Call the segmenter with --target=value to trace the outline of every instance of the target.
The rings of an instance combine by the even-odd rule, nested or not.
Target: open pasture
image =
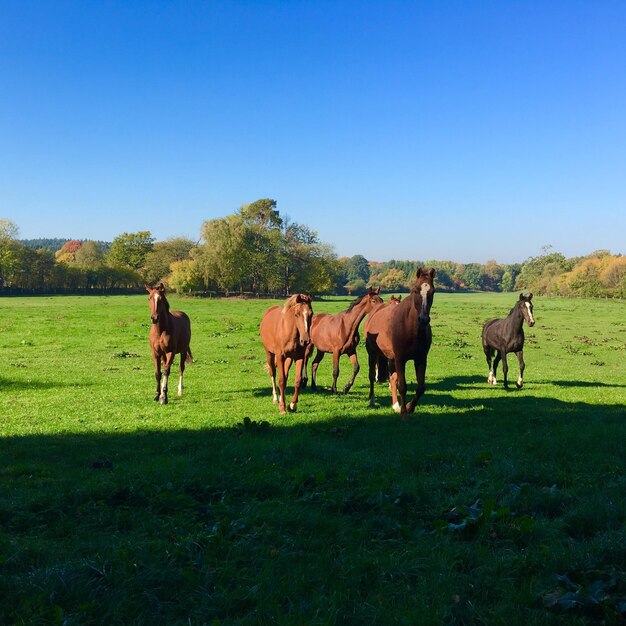
[[[147,296],[0,298],[0,335],[4,356],[0,379],[0,619],[2,624],[537,624],[621,624],[626,613],[626,377],[626,302],[534,298],[536,326],[525,329],[525,386],[521,391],[489,386],[480,336],[483,321],[508,314],[518,294],[436,295],[431,311],[433,334],[424,396],[406,424],[392,411],[388,388],[377,388],[378,408],[368,409],[367,356],[362,342],[358,352],[362,369],[349,395],[330,395],[331,358],[324,359],[318,371],[318,393],[302,392],[297,413],[280,416],[273,401],[257,326],[269,301],[170,299],[171,307],[191,316],[193,362],[185,371],[185,394],[164,406],[154,402],[154,377],[148,342],[150,322]],[[313,302],[314,311],[337,312],[349,306],[348,298]],[[350,362],[342,356],[339,389],[350,376]],[[517,359],[509,357],[510,380],[517,378]],[[411,394],[415,376],[409,363],[407,374]]]

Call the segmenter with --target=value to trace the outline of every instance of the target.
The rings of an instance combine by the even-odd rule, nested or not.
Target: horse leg
[[[353,370],[351,378],[347,384],[344,388],[344,394],[348,393],[355,381],[355,379],[360,369],[360,368],[356,352],[356,350],[348,353],[347,354],[353,366]]]
[[[523,358],[523,352],[521,350],[515,353],[518,359],[519,367],[519,374],[518,379],[516,383],[517,389],[521,389],[523,385],[523,376],[525,368],[525,364]]]
[[[333,359],[333,380],[331,388],[331,393],[336,394],[337,392],[337,381],[339,374],[339,362],[340,354],[338,350],[332,353]]]
[[[375,347],[371,347],[369,343],[366,344],[368,355],[368,371],[370,387],[369,396],[369,407],[374,409],[375,405],[374,385],[377,375],[377,370],[378,356]]]
[[[163,377],[161,383],[161,390],[159,400],[160,404],[164,405],[168,403],[168,381],[170,373],[172,363],[175,355],[172,351],[166,354],[164,365]]]
[[[400,396],[399,409],[403,421],[408,420],[408,416],[406,402],[406,398],[407,386],[405,374],[405,362],[396,363],[395,364],[395,373],[392,378],[395,376],[396,380],[397,392]],[[397,399],[394,405],[394,411],[397,403]],[[392,394],[393,396],[393,389]]]
[[[296,412],[297,408],[298,398],[301,385],[303,364],[303,359],[297,359],[295,362],[295,372],[294,389],[294,393],[291,401],[289,405],[289,412]],[[288,375],[288,369],[287,372]]]
[[[388,360],[389,380],[389,386],[392,398],[392,407],[395,413],[401,413],[401,405],[398,399],[398,372],[397,372],[394,359]]]
[[[276,367],[275,358],[274,354],[266,350],[266,357],[268,373],[269,373],[272,385],[272,389],[273,401],[274,404],[278,403],[278,398],[275,379],[276,375]]]
[[[317,370],[321,361],[324,357],[325,353],[318,349],[312,364],[311,369],[311,388],[313,391],[317,391],[316,380]]]
[[[183,377],[185,369],[187,351],[185,349],[180,355],[179,376],[179,380],[177,392],[178,397],[182,397],[183,393]]]
[[[501,358],[501,352],[497,349],[495,356],[493,364],[493,369],[492,384],[495,385],[497,384],[497,368],[500,362]]]
[[[488,367],[488,378],[487,380],[488,384],[496,384],[495,376],[494,371],[492,368],[493,349],[489,346],[484,345],[483,347]]]
[[[506,351],[501,351],[502,365],[503,376],[504,388],[508,390],[508,382],[507,378],[508,370],[508,365],[506,355]]]
[[[153,355],[154,364],[155,368],[156,390],[156,394],[153,400],[158,402],[160,397],[161,383],[161,361],[159,356]]]
[[[407,406],[407,412],[412,414],[418,402],[424,393],[425,389],[425,377],[427,362],[425,358],[423,363],[418,364],[417,359],[415,362],[416,386],[416,392],[414,397],[411,402]]]
[[[307,387],[308,381],[308,362],[312,351],[314,346],[310,342],[305,349],[305,353],[303,367],[303,372],[301,384],[301,388],[304,389]]]
[[[279,404],[279,410],[281,414],[286,412],[285,394],[286,384],[286,380],[285,361],[282,356],[276,355],[276,364],[278,371]]]

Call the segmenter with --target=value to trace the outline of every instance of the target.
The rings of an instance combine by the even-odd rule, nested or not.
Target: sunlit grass
[[[149,317],[146,297],[20,298],[0,300],[0,338],[6,359],[0,378],[0,623],[324,624],[370,623],[439,624],[551,624],[620,623],[626,561],[623,538],[626,518],[624,356],[626,348],[626,306],[625,302],[535,298],[536,327],[527,330],[525,388],[520,391],[489,386],[479,337],[483,320],[508,314],[516,295],[436,295],[433,311],[434,344],[429,359],[426,394],[407,425],[391,412],[388,388],[377,386],[378,409],[367,409],[367,357],[360,351],[362,370],[349,395],[330,395],[331,361],[327,356],[319,367],[319,393],[303,392],[297,413],[280,416],[273,402],[257,325],[269,301],[171,299],[172,307],[185,310],[191,317],[194,363],[185,370],[185,396],[171,395],[167,407],[153,402],[154,381],[148,343]],[[349,306],[346,298],[314,303],[314,310],[336,312]],[[583,600],[600,587],[605,595],[595,604]],[[349,377],[350,363],[342,359],[340,383]],[[513,379],[518,368],[514,356],[509,363]],[[569,608],[567,592],[580,601]]]

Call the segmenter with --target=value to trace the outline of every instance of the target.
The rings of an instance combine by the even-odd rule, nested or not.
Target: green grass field
[[[489,386],[479,337],[483,320],[508,314],[516,294],[437,295],[432,310],[434,341],[429,360],[426,394],[407,425],[391,412],[388,388],[377,386],[378,409],[367,408],[367,357],[361,348],[361,372],[349,395],[330,396],[331,359],[326,357],[318,372],[319,393],[303,392],[297,413],[280,416],[273,402],[257,325],[269,301],[170,299],[172,307],[185,310],[191,317],[194,363],[186,369],[184,398],[175,396],[176,376],[170,379],[170,405],[153,403],[154,379],[148,343],[149,314],[146,296],[0,298],[0,330],[4,359],[0,377],[0,624],[438,624],[623,624],[626,616],[626,301],[534,298],[536,327],[526,330],[525,387],[520,391]],[[314,303],[314,310],[336,312],[349,306],[347,298]],[[340,384],[348,378],[350,363],[343,357]],[[509,379],[517,379],[517,361],[511,354]]]

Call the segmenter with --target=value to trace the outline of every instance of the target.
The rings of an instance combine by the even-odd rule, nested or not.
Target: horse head
[[[165,288],[162,282],[155,288],[151,287],[148,285],[144,285],[149,295],[150,311],[150,315],[152,323],[155,324],[159,323],[161,316],[166,315],[169,311],[169,305],[165,296]]]
[[[519,298],[518,302],[518,306],[520,309],[523,316],[529,327],[534,326],[535,320],[533,314],[533,310],[532,299],[533,295],[531,292],[527,297],[522,293]]]
[[[383,301],[379,294],[380,294],[380,287],[375,289],[370,287],[366,295],[368,307],[370,309],[379,304],[383,304]]]
[[[311,304],[312,300],[311,296],[304,294],[296,294],[288,299],[283,311],[291,311],[294,317],[295,324],[299,335],[299,342],[300,346],[304,346],[310,343],[310,328],[313,312]]]
[[[436,271],[433,267],[426,271],[424,268],[418,268],[416,276],[416,281],[413,287],[412,292],[413,302],[415,307],[418,312],[418,324],[421,326],[427,326],[430,322],[430,311],[432,304],[435,290],[434,279]]]

